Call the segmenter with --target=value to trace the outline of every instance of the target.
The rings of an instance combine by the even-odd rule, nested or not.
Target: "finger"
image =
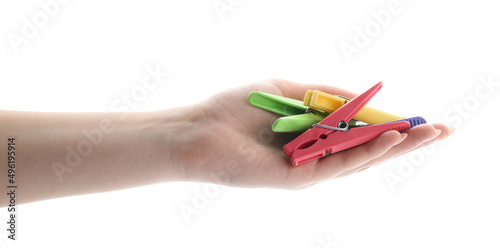
[[[394,146],[388,151],[384,155],[370,161],[366,166],[371,166],[369,165],[380,163],[398,156],[402,154],[410,151],[427,141],[430,140],[438,135],[437,130],[432,125],[428,124],[424,124],[415,127],[405,132],[409,135],[404,141],[399,144]]]
[[[295,99],[302,100],[307,90],[317,90],[325,92],[331,94],[344,96],[349,98],[353,98],[358,95],[349,91],[335,87],[326,85],[312,84],[304,84],[292,82],[287,80],[279,79],[272,79],[268,81],[275,86],[281,91],[282,95],[286,97]]]
[[[396,131],[392,130],[384,133],[378,137],[363,145],[340,152],[331,155],[320,160],[315,166],[315,181],[319,180],[319,181],[331,178],[341,174],[346,171],[353,169],[369,161],[382,155],[386,152],[393,146],[397,144],[407,136]]]
[[[449,127],[441,123],[432,124],[435,130],[439,130],[438,134],[425,141],[413,148],[393,155],[391,150],[398,148],[395,145],[388,153],[383,156],[368,163],[360,168],[355,170],[355,172],[359,172],[370,167],[381,163],[387,160],[400,156],[429,145],[435,142],[443,139],[449,136],[455,131],[455,127]]]
[[[417,149],[426,146],[434,142],[442,140],[448,137],[453,133],[454,133],[456,129],[453,127],[449,127],[444,124],[440,123],[434,123],[436,124],[432,124],[436,130],[440,130],[441,132],[439,135],[434,138],[423,143],[419,146],[414,149]]]
[[[424,142],[416,147],[412,149],[399,154],[396,156],[400,156],[413,151],[424,147],[429,145],[433,143],[444,139],[451,135],[455,130],[455,128],[453,127],[449,127],[441,123],[436,123],[438,124],[433,124],[436,130],[440,130],[440,134]]]

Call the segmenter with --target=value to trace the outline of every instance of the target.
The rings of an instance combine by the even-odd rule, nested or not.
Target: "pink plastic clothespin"
[[[380,82],[362,94],[356,97],[331,114],[298,137],[287,144],[283,148],[285,154],[291,158],[293,167],[304,163],[344,150],[363,144],[377,137],[386,131],[393,130],[402,131],[410,128],[410,123],[406,121],[400,121],[366,126],[349,128],[348,122],[356,115],[381,88],[384,83]]]

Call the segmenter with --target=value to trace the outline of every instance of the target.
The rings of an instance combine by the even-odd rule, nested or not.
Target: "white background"
[[[36,1],[3,1],[0,5],[0,109],[43,111],[111,111],[111,104],[122,94],[130,94],[147,74],[146,67],[158,65],[171,75],[132,110],[145,111],[169,108],[199,101],[223,89],[270,77],[282,78],[298,82],[329,84],[361,93],[380,80],[386,84],[369,105],[385,111],[406,116],[422,115],[430,122],[443,122],[457,127],[456,133],[447,140],[358,174],[318,185],[302,191],[226,188],[194,183],[170,183],[100,194],[73,197],[19,205],[18,239],[15,243],[6,239],[6,224],[0,225],[0,247],[87,247],[91,246],[206,247],[499,247],[500,220],[498,142],[499,83],[487,89],[480,81],[500,82],[500,64],[499,5],[493,1],[394,1],[398,9],[381,26],[372,13],[388,12],[390,1],[228,1],[220,1],[232,9],[220,14],[214,7],[212,1],[71,1],[51,7],[51,15]],[[186,222],[179,210],[179,206],[192,206],[197,193],[210,189],[206,204]],[[342,44],[355,45],[354,40],[368,27],[370,35],[347,60],[341,49]],[[37,31],[17,46],[11,42],[13,36],[22,36],[25,19],[37,26]],[[391,188],[385,176],[390,174],[401,179]],[[1,208],[0,218],[4,224],[8,210]]]

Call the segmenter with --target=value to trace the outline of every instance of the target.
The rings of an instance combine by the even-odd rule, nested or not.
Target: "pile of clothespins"
[[[365,106],[372,97],[379,91],[384,83],[380,82],[367,91],[351,100],[345,97],[332,95],[316,90],[307,90],[303,102],[298,100],[256,91],[250,94],[248,99],[251,105],[285,116],[276,120],[271,128],[275,132],[304,132],[283,147],[285,154],[291,158],[292,165],[296,166],[319,158],[363,144],[390,130],[395,130],[402,132],[421,124],[426,123],[425,119],[421,117],[404,118]]]

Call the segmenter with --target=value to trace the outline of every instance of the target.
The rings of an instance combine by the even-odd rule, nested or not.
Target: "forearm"
[[[0,160],[3,164],[1,172],[4,186],[7,182],[7,150],[8,138],[15,138],[15,185],[17,185],[17,203],[23,203],[66,196],[107,191],[174,180],[183,180],[183,165],[173,155],[173,148],[183,145],[175,142],[182,142],[183,128],[187,126],[192,119],[189,110],[183,111],[178,109],[174,111],[162,111],[142,113],[45,113],[10,111],[0,111]],[[7,195],[2,193],[0,206],[7,206]]]

